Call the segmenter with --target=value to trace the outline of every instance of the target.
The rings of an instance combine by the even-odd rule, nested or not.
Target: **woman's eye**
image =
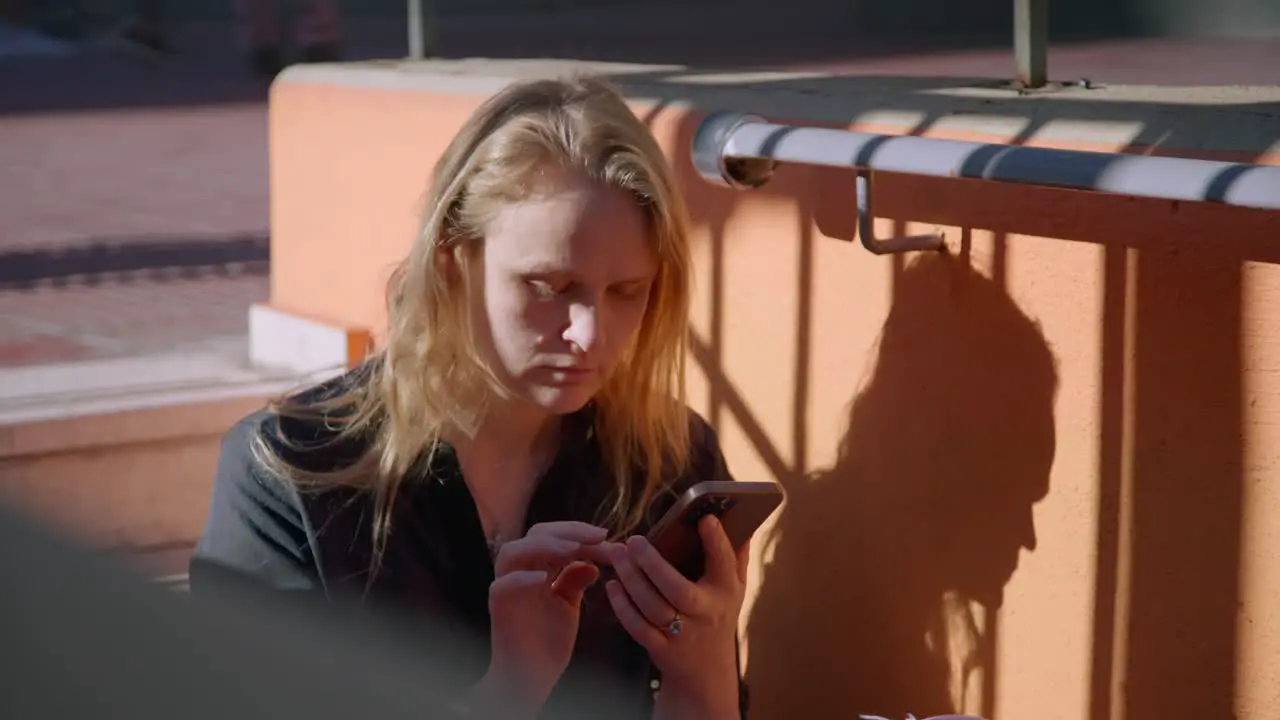
[[[549,282],[541,280],[529,280],[526,282],[535,295],[541,298],[552,298],[560,294],[564,290],[556,286]]]
[[[628,286],[620,286],[613,288],[614,294],[621,298],[630,300],[640,298],[645,296],[649,289],[648,285],[632,285]]]

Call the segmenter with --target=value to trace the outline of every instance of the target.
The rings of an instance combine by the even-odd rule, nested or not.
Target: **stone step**
[[[249,365],[245,337],[207,343],[199,350],[152,356],[0,369],[0,499],[75,539],[122,556],[149,577],[166,578],[165,584],[181,585],[175,576],[185,571],[185,558],[203,525],[222,436],[234,422],[276,396],[322,376],[256,368]]]

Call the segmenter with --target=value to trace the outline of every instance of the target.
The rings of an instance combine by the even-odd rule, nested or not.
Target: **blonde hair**
[[[495,211],[540,189],[539,173],[550,165],[579,173],[595,182],[630,193],[645,212],[659,259],[659,270],[634,343],[595,398],[594,432],[615,486],[612,501],[597,520],[619,535],[637,528],[654,497],[689,464],[690,427],[684,388],[684,359],[690,297],[689,221],[684,203],[657,142],[616,91],[596,78],[513,83],[483,103],[463,126],[435,166],[420,233],[409,254],[396,269],[387,287],[389,326],[385,344],[330,398],[304,400],[295,395],[271,404],[278,417],[322,419],[336,431],[331,442],[359,439],[361,454],[348,466],[317,471],[293,464],[259,432],[253,452],[268,470],[299,485],[356,487],[373,493],[374,563],[385,546],[394,499],[405,476],[429,459],[446,428],[472,432],[483,419],[486,401],[502,391],[476,351],[466,295],[442,258],[445,254],[462,265]]]

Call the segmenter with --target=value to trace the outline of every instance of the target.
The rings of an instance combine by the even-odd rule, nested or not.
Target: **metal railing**
[[[797,163],[855,170],[859,237],[864,246],[877,254],[942,248],[941,233],[884,239],[874,237],[871,170],[948,178],[966,178],[1044,187],[1063,188],[1158,199],[1219,203],[1242,207],[1280,210],[1280,166],[1000,145],[907,136],[881,135],[835,129],[790,126],[772,123],[755,116],[721,112],[705,119],[696,132],[692,144],[693,164],[702,177],[708,181],[740,189],[756,188],[769,181],[778,162]],[[1278,217],[1276,241],[1280,242],[1280,221]]]
[[[407,0],[407,18],[408,58],[417,60],[424,59],[435,51],[435,9],[431,0]]]
[[[1037,89],[1045,86],[1048,81],[1048,0],[1014,0],[1014,39],[1015,79],[1019,86],[1028,89]]]

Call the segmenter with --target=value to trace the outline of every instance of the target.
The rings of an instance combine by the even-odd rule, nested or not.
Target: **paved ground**
[[[268,223],[265,85],[244,73],[229,27],[198,26],[181,31],[182,56],[161,63],[104,46],[80,54],[15,57],[0,53],[0,288],[0,367],[137,354],[199,342],[204,337],[244,333],[247,305],[267,297],[265,241]],[[605,18],[584,14],[554,21],[527,17],[446,19],[441,23],[441,53],[448,56],[550,57],[730,65],[806,67],[873,74],[1007,76],[1011,62],[1008,49],[936,51],[929,43],[894,47],[848,42],[832,24],[816,20],[805,28],[775,29],[770,42],[741,40],[769,23],[769,18],[690,17],[676,24],[666,17]],[[1219,84],[1275,83],[1280,62],[1280,39],[1261,40],[1112,42],[1056,48],[1050,62],[1055,79],[1086,77],[1109,83]],[[367,22],[351,29],[351,51],[355,58],[398,57],[404,53],[403,29],[394,22]],[[90,277],[76,277],[87,268],[113,269]]]
[[[260,273],[235,276],[176,277],[168,279],[111,279],[95,286],[77,282],[63,287],[46,286],[28,290],[0,290],[0,367],[88,360],[186,350],[196,350],[223,336],[244,334],[248,304],[268,299],[266,276]]]

